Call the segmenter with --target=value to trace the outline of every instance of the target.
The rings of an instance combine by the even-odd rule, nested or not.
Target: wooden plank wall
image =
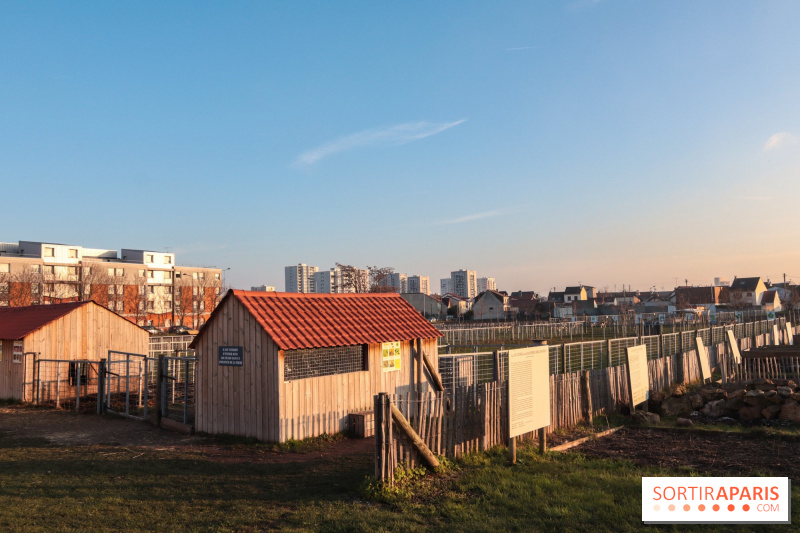
[[[0,399],[7,399],[22,400],[23,389],[22,385],[23,381],[24,364],[13,362],[13,347],[14,341],[10,340],[0,340],[0,344],[2,347],[2,359],[0,362]]]
[[[410,347],[412,341],[403,341],[401,345],[401,371],[383,372],[381,366],[381,344],[369,345],[367,371],[283,382],[283,353],[279,354],[280,375],[278,385],[280,389],[280,441],[305,438],[344,431],[348,428],[349,413],[373,409],[374,395],[381,392],[405,394],[414,391],[416,365],[413,361]],[[434,365],[438,364],[436,339],[423,339],[423,349],[428,355]],[[430,390],[427,374],[423,372],[423,392]]]
[[[196,397],[197,397],[195,426],[197,431],[213,434],[224,434],[250,437],[266,441],[278,441],[278,428],[277,347],[256,320],[236,298],[227,298],[204,336],[199,338],[196,349],[197,363]],[[218,361],[218,346],[241,346],[243,350],[243,367],[219,366]]]

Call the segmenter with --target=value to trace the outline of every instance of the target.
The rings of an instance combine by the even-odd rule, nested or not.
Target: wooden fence
[[[507,380],[501,379],[475,385],[456,387],[441,392],[394,394],[382,394],[375,397],[376,475],[377,479],[392,481],[398,463],[413,467],[421,465],[422,457],[410,438],[399,431],[391,413],[391,406],[395,406],[422,442],[433,455],[452,457],[507,444],[508,420]],[[630,396],[626,365],[622,365],[572,373],[550,375],[551,424],[546,430],[551,433],[558,428],[573,427],[587,418],[584,409],[586,393],[590,394],[593,415],[616,412],[628,405]],[[648,361],[649,381],[653,390],[664,390],[677,383],[699,380],[699,369],[695,349],[683,353],[666,356]],[[725,349],[724,343],[708,347],[710,365],[715,367]],[[522,440],[537,438],[533,432],[522,436]],[[581,383],[588,382],[588,390]]]

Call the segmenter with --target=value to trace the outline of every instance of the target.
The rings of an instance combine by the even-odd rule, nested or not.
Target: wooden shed
[[[33,382],[39,372],[44,379],[45,362],[35,368],[35,361],[97,361],[106,357],[109,350],[147,354],[149,339],[147,331],[92,301],[57,304],[0,308],[0,398],[33,401]],[[66,365],[49,365],[56,367],[65,366],[64,372],[59,372],[58,380],[65,383],[51,383],[65,393],[74,377],[69,374],[76,370]]]
[[[230,290],[191,344],[197,353],[196,410],[195,430],[212,434],[230,434],[278,443],[347,430],[349,413],[372,410],[374,397],[378,392],[397,393],[428,390],[431,380],[438,378],[437,357],[437,339],[442,334],[397,294],[304,294]],[[427,356],[430,365],[420,372],[415,357],[418,345]]]

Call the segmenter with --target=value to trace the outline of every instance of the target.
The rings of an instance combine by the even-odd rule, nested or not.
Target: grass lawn
[[[254,444],[217,444],[212,455],[201,446],[186,450],[162,450],[114,446],[54,447],[35,440],[0,439],[0,531],[126,531],[137,530],[170,531],[254,531],[274,529],[305,531],[636,531],[645,529],[640,521],[640,477],[647,475],[692,475],[690,470],[665,470],[644,468],[627,461],[589,459],[577,453],[540,455],[533,449],[520,445],[517,466],[507,466],[505,449],[471,456],[447,466],[441,474],[425,476],[409,475],[391,491],[374,489],[368,483],[373,457],[366,454],[298,461],[299,455],[281,451],[275,463],[275,452]],[[646,529],[654,531],[746,531],[787,531],[787,526],[659,526]],[[797,488],[792,491],[793,508],[800,509]],[[263,452],[272,454],[269,462],[258,460]],[[230,454],[219,455],[222,447]]]

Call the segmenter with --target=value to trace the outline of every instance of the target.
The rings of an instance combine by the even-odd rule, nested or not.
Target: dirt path
[[[699,472],[725,476],[737,475],[746,476],[755,474],[795,478],[800,474],[800,442],[797,438],[736,433],[681,431],[665,431],[653,429],[639,429],[627,428],[608,437],[590,441],[573,449],[590,457],[630,460],[639,465],[671,468],[690,467]]]
[[[360,460],[374,452],[374,439],[347,439],[320,446],[320,449],[304,453],[275,452],[267,447],[218,443],[215,439],[196,435],[189,436],[158,428],[148,423],[112,416],[103,416],[15,405],[0,406],[0,447],[31,446],[92,446],[137,448],[180,451],[197,453],[209,459],[221,462],[273,462],[277,463],[314,461],[323,458],[356,458]]]

